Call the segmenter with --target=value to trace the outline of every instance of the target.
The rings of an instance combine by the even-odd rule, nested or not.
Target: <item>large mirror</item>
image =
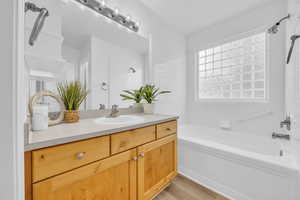
[[[45,19],[44,26],[33,46],[28,43],[38,13],[28,12],[25,19],[25,62],[27,70],[26,78],[28,85],[28,98],[36,93],[44,90],[48,90],[56,93],[56,85],[60,82],[78,80],[87,87],[90,92],[87,99],[81,106],[81,110],[92,110],[99,109],[101,104],[108,108],[115,104],[119,105],[119,107],[128,107],[133,103],[123,101],[119,94],[124,90],[136,89],[143,85],[145,80],[145,73],[149,63],[149,43],[148,39],[100,15],[98,15],[93,11],[84,11],[81,9],[89,9],[80,6],[73,0],[67,2],[62,0],[31,0],[31,2],[42,8],[46,8],[49,12],[49,16]]]

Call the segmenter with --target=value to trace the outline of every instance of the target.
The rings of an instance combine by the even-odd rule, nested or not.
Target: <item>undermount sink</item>
[[[139,123],[144,121],[144,119],[142,117],[130,115],[121,115],[119,116],[114,118],[104,117],[95,119],[94,122],[98,124],[126,124]]]

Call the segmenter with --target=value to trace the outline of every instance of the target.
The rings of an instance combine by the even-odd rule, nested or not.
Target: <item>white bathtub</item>
[[[239,200],[299,200],[297,184],[298,184],[298,168],[295,157],[291,154],[288,145],[278,140],[271,139],[271,137],[263,137],[247,134],[202,127],[193,125],[184,125],[179,127],[178,135],[179,137],[178,145],[179,153],[179,172],[195,181],[232,199]],[[279,155],[282,150],[283,156]]]

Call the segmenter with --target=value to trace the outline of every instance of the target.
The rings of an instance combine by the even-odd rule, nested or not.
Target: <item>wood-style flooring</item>
[[[172,184],[159,194],[154,200],[230,200],[226,198],[202,186],[180,175],[172,182]]]

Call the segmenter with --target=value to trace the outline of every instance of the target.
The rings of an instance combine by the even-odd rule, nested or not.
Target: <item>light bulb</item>
[[[126,20],[127,22],[131,21],[131,16],[129,14],[127,17],[126,15]]]
[[[79,0],[81,3],[86,4],[87,2],[87,0]]]
[[[119,15],[119,9],[117,8],[114,9],[114,14],[115,16]]]
[[[82,5],[81,5],[78,7],[82,10],[84,10],[86,8]]]
[[[100,1],[100,6],[103,7],[107,6],[106,5],[105,1],[103,0]]]

